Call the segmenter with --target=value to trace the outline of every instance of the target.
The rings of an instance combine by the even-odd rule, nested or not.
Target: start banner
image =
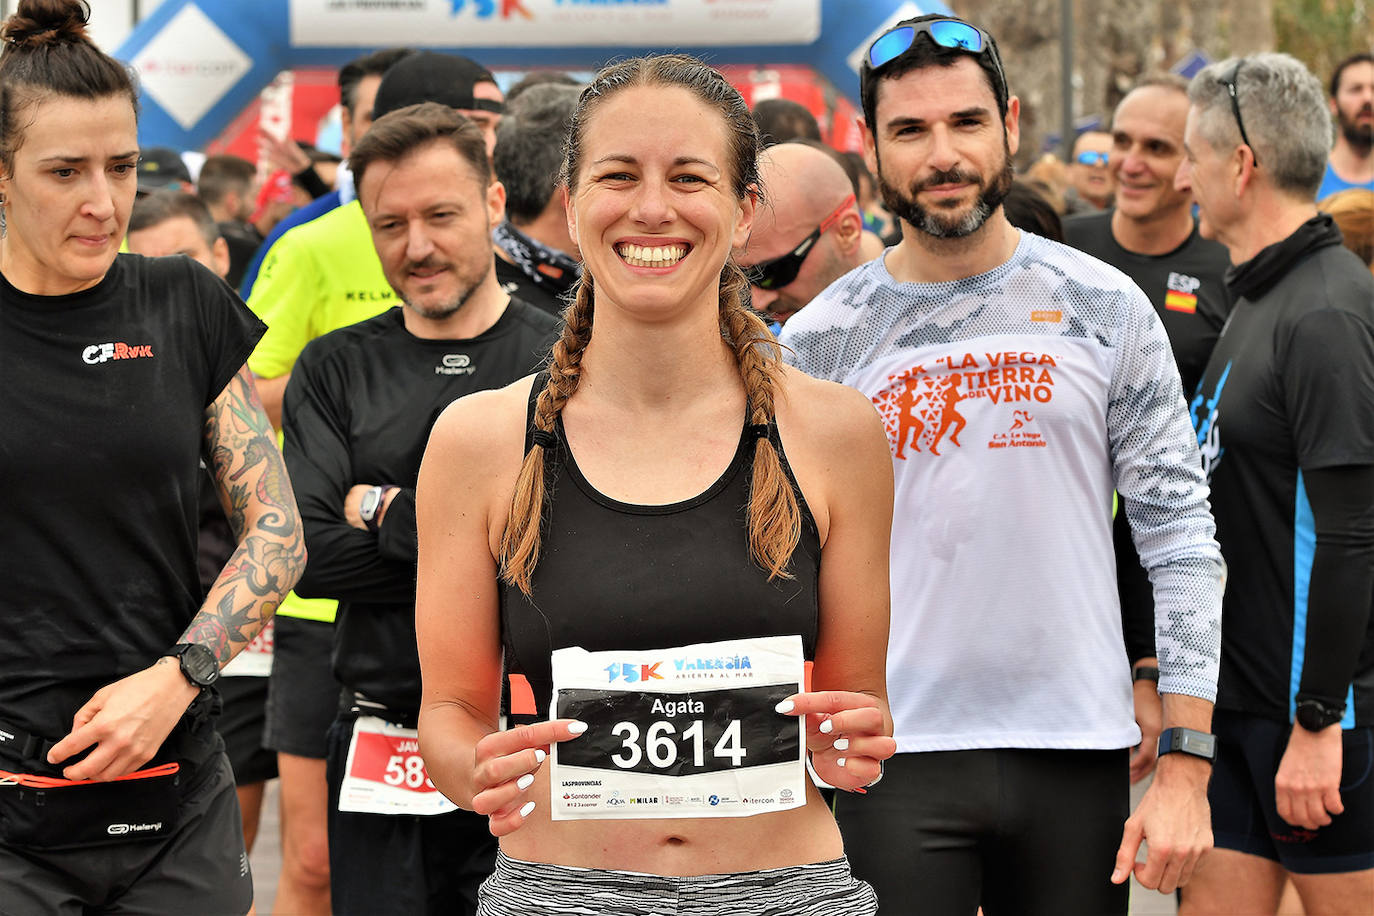
[[[819,39],[821,23],[820,0],[290,0],[290,35],[293,46],[525,47],[530,46],[660,46],[789,45],[808,44]]]

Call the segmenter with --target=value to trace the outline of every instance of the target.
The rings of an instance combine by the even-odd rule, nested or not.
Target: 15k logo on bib
[[[588,723],[588,731],[576,739],[554,745],[551,761],[552,819],[741,816],[800,807],[806,801],[804,755],[800,718],[777,714],[776,703],[802,690],[803,664],[800,636],[730,641],[643,652],[587,652],[576,647],[553,653],[554,709],[557,718],[575,718]]]

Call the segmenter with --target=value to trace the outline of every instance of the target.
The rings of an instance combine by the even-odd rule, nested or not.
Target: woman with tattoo
[[[0,266],[0,473],[7,501],[0,561],[0,839],[0,909],[9,914],[123,912],[247,912],[253,896],[231,772],[213,725],[218,670],[253,638],[300,575],[306,557],[296,505],[268,422],[243,362],[264,329],[223,282],[186,257],[150,259],[117,254],[134,202],[138,156],[136,90],[124,66],[101,53],[86,35],[87,6],[80,0],[22,0],[0,30],[0,213],[5,231]],[[210,468],[239,546],[206,596],[199,585],[196,564],[197,497],[202,461]]]

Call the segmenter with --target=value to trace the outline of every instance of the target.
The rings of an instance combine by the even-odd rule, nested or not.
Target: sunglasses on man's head
[[[1081,151],[1075,157],[1075,161],[1080,164],[1092,166],[1107,166],[1109,162],[1109,153],[1097,151]]]
[[[976,56],[987,54],[999,78],[998,92],[1006,93],[1005,73],[995,44],[989,34],[969,23],[953,19],[933,19],[917,23],[899,26],[885,33],[873,42],[868,51],[868,65],[876,70],[898,58],[911,48],[920,34],[927,34],[936,45],[949,49],[964,51]]]
[[[795,280],[807,256],[824,232],[838,221],[856,201],[855,195],[851,194],[823,220],[819,226],[791,251],[779,257],[744,269],[751,285],[767,291],[783,288]]]
[[[1228,76],[1218,77],[1218,82],[1227,89],[1234,117],[1236,121],[1242,141],[1251,150],[1253,165],[1258,168],[1257,157],[1254,153],[1254,148],[1248,138],[1242,118],[1238,97],[1237,81],[1240,71],[1247,60],[1243,57],[1238,60]]]

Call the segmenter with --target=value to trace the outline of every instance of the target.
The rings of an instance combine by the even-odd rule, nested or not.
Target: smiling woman
[[[150,911],[247,911],[252,895],[231,772],[212,723],[218,670],[253,638],[300,575],[305,555],[294,498],[244,361],[263,328],[220,279],[185,257],[153,259],[118,254],[134,201],[138,158],[136,92],[126,67],[101,53],[86,36],[87,6],[77,0],[24,0],[0,30],[0,208],[6,233],[0,260],[0,474],[10,491],[4,551],[0,551],[0,617],[8,637],[0,645],[0,780],[44,787],[43,793],[0,792],[0,879],[7,913],[105,912],[104,907]],[[207,595],[202,594],[194,550],[202,458],[211,470],[239,547]]]
[[[851,877],[834,820],[802,767],[805,755],[827,783],[863,792],[895,749],[884,694],[892,476],[885,437],[872,406],[854,392],[786,369],[769,332],[740,299],[747,281],[730,256],[748,237],[759,194],[756,127],[740,95],[717,73],[695,59],[676,55],[627,61],[602,71],[581,96],[567,143],[563,180],[569,230],[585,260],[582,277],[546,371],[508,387],[459,399],[435,423],[416,488],[419,553],[416,624],[424,684],[419,734],[429,775],[456,804],[485,815],[503,850],[478,906],[481,914],[564,914],[575,899],[589,912],[664,911],[664,894],[692,912],[873,913],[873,891]],[[498,721],[503,661],[533,688],[535,722],[502,731]],[[780,643],[789,646],[790,680],[767,687],[765,661]],[[624,684],[579,712],[575,677],[604,682]],[[802,688],[804,662],[814,663],[811,689]]]

